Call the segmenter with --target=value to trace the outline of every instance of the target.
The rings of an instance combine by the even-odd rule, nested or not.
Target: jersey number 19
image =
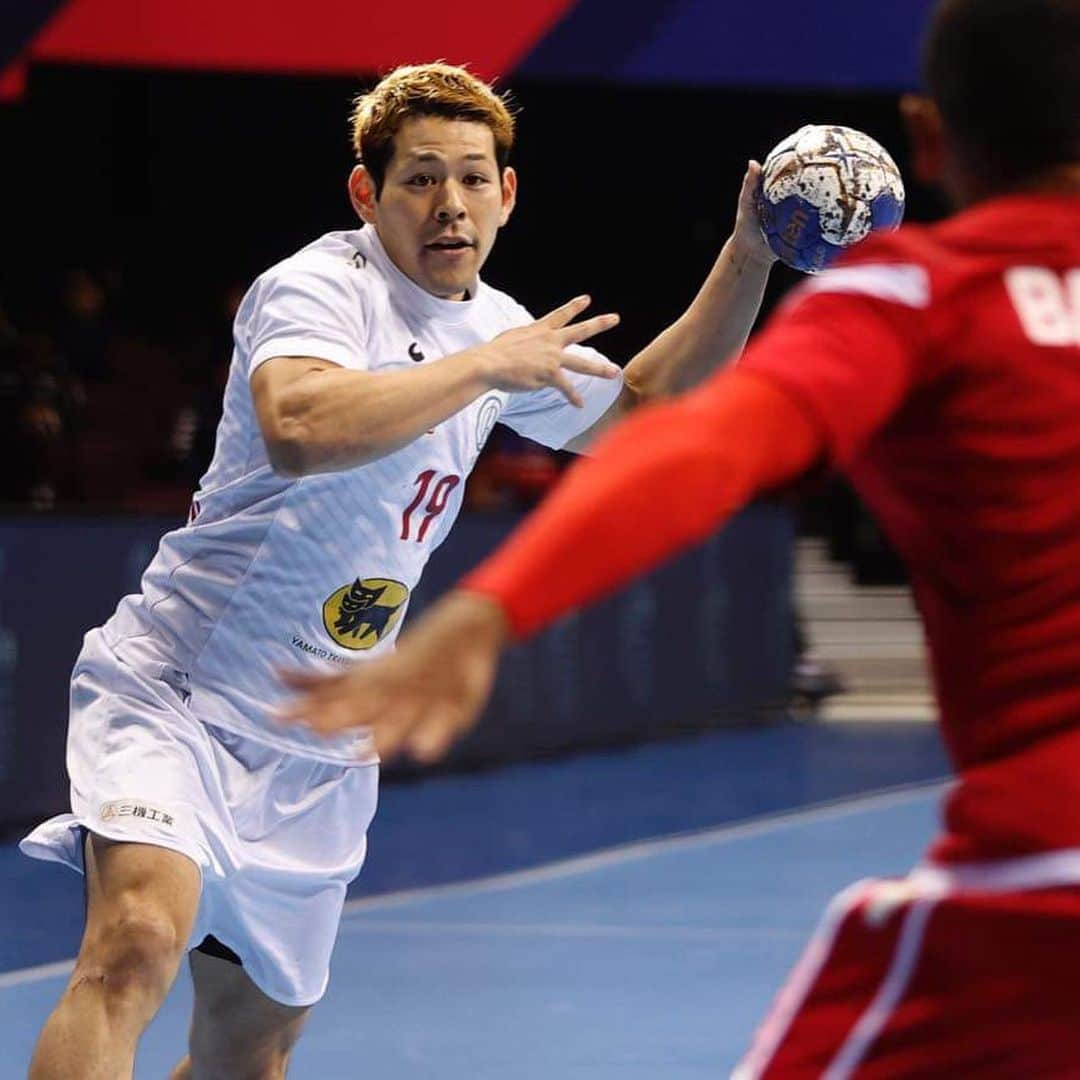
[[[414,483],[418,490],[416,495],[403,513],[400,540],[407,541],[411,539],[412,516],[427,498],[427,503],[423,511],[424,515],[417,530],[415,538],[416,542],[423,541],[433,520],[445,510],[450,495],[460,482],[462,477],[455,475],[444,475],[432,486],[432,482],[437,474],[435,470],[426,470],[419,474]]]

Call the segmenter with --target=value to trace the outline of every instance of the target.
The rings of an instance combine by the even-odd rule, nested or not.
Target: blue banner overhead
[[[800,0],[775,0],[765,5],[732,0],[661,0],[630,6],[623,0],[580,0],[524,61],[515,74],[547,78],[584,78],[618,82],[795,87],[902,89],[918,86],[918,48],[921,31],[935,0],[885,0],[879,4],[860,0],[833,0],[809,5]]]
[[[786,0],[757,5],[735,0],[524,0],[507,9],[494,0],[475,3],[469,18],[445,19],[442,6],[428,2],[405,40],[395,14],[376,19],[381,9],[351,8],[335,0],[317,0],[299,16],[286,14],[261,26],[260,35],[249,34],[255,7],[250,0],[222,5],[210,0],[167,0],[148,6],[141,0],[25,0],[0,11],[0,69],[16,58],[67,63],[130,63],[148,66],[352,73],[381,70],[403,61],[443,56],[469,61],[481,73],[563,80],[595,79],[613,82],[784,87],[894,89],[918,84],[918,38],[934,0],[830,0],[815,4]],[[361,35],[348,33],[356,19]]]

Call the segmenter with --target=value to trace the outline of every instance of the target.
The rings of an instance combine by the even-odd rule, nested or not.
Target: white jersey
[[[276,672],[295,667],[324,670],[380,654],[391,647],[427,559],[449,531],[461,506],[464,483],[496,421],[553,448],[560,448],[595,422],[617,398],[621,381],[569,374],[586,405],[575,409],[554,389],[517,394],[491,390],[407,446],[365,466],[295,479],[276,474],[270,466],[252,402],[248,378],[261,363],[280,355],[320,357],[347,368],[378,371],[412,368],[489,340],[533,318],[511,298],[481,283],[472,299],[458,302],[439,299],[418,287],[390,261],[373,228],[327,234],[260,276],[245,295],[234,325],[235,346],[213,460],[196,493],[189,524],[165,535],[136,595],[125,597],[102,631],[121,659],[179,684],[202,721],[289,751],[326,760],[371,762],[376,758],[369,736],[346,736],[330,741],[274,724],[272,713],[286,695]]]

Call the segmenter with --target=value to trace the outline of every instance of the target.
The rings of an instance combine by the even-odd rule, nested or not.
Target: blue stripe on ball
[[[806,273],[818,272],[831,264],[843,249],[822,238],[818,212],[801,196],[793,195],[774,203],[759,194],[758,205],[759,219],[764,236],[772,251],[787,265]]]
[[[870,204],[872,231],[896,228],[901,223],[904,212],[904,202],[896,199],[890,194],[883,194],[874,199]]]

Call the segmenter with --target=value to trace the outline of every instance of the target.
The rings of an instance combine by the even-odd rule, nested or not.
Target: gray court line
[[[932,781],[892,787],[859,796],[827,801],[797,810],[767,815],[739,823],[647,841],[621,845],[600,852],[558,861],[527,870],[510,872],[446,885],[410,889],[345,903],[342,931],[352,930],[352,917],[374,910],[390,909],[424,899],[506,890],[530,884],[556,880],[666,853],[723,844],[780,830],[837,819],[864,812],[910,804],[938,795],[948,782],[945,778]],[[16,986],[67,976],[74,965],[74,959],[0,973],[0,991]]]

